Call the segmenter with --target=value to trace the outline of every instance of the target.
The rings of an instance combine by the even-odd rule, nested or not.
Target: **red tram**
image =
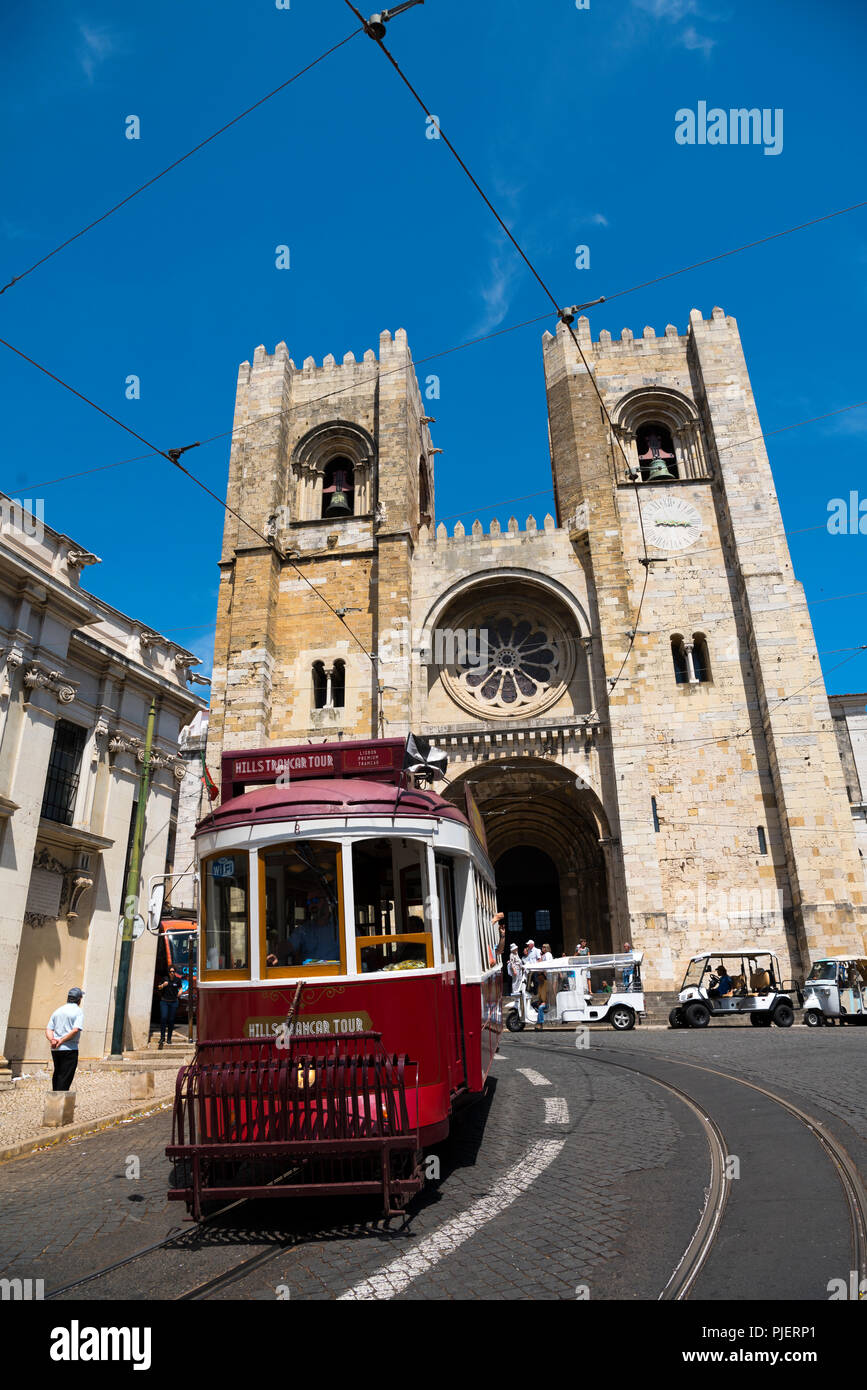
[[[175,1185],[169,1194],[199,1217],[203,1203],[245,1196],[309,1196],[342,1193],[382,1193],[386,1211],[398,1211],[422,1184],[422,1149],[445,1138],[455,1103],[482,1090],[498,1043],[502,1019],[494,876],[471,798],[467,816],[435,792],[415,786],[404,770],[406,744],[403,738],[230,752],[222,755],[222,802],[196,829],[201,880],[198,1043],[194,1060],[178,1074],[170,1158],[175,1158]]]

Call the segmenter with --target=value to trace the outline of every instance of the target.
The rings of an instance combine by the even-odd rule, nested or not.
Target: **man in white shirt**
[[[526,959],[526,964],[532,964],[541,960],[542,956],[540,951],[536,946],[533,940],[529,940],[527,943],[529,950]]]
[[[52,1089],[56,1091],[69,1091],[77,1068],[79,1043],[84,1020],[81,1004],[84,992],[76,987],[69,990],[66,1004],[53,1012],[46,1029],[46,1036],[51,1046],[54,1071]]]

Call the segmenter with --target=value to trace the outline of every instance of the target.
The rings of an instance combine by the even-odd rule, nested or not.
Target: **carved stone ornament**
[[[67,552],[66,561],[67,565],[71,568],[78,569],[88,566],[102,563],[101,558],[91,552],[78,548],[72,548]]]
[[[139,761],[143,761],[144,751],[142,741],[138,738],[115,731],[108,743],[109,753],[132,753]]]
[[[34,664],[29,666],[23,678],[25,687],[32,689],[46,689],[57,695],[61,703],[69,705],[75,698],[76,692],[75,688],[59,670],[47,670]]]
[[[179,672],[188,670],[194,666],[201,664],[201,659],[188,652],[182,651],[176,651],[174,658],[174,663]]]
[[[499,718],[539,714],[556,701],[566,688],[574,670],[574,643],[551,614],[535,604],[518,601],[511,611],[479,611],[466,626],[486,634],[486,650],[473,653],[478,659],[474,662],[469,659],[447,664],[443,672],[444,682],[452,698],[465,709],[478,717]]]
[[[70,887],[70,901],[66,916],[67,920],[74,920],[79,916],[78,908],[83,895],[93,888],[93,878],[83,873],[79,873],[72,879]]]

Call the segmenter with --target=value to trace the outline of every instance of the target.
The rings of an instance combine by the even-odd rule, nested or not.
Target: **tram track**
[[[722,1130],[705,1106],[673,1083],[624,1060],[601,1056],[598,1048],[585,1059],[616,1067],[651,1081],[672,1093],[700,1118],[709,1150],[711,1167],[705,1202],[697,1227],[671,1277],[658,1296],[659,1301],[682,1301],[687,1299],[711,1253],[721,1229],[727,1201],[729,1184],[725,1176],[725,1157],[729,1150]],[[859,1281],[867,1276],[867,1194],[856,1165],[843,1145],[820,1120],[789,1099],[766,1087],[718,1068],[680,1058],[654,1053],[652,1057],[628,1052],[629,1057],[687,1068],[708,1074],[756,1092],[785,1110],[802,1124],[814,1138],[829,1161],[842,1189],[849,1217],[852,1259]],[[563,1056],[561,1049],[538,1043],[535,1049]]]

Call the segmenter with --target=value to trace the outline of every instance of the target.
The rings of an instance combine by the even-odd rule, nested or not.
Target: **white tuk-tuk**
[[[867,1015],[867,960],[849,956],[821,958],[815,962],[804,984],[804,1022],[813,1027],[832,1024],[836,1019],[842,1024],[863,1024]]]
[[[541,1028],[546,1023],[574,1023],[607,1022],[619,1032],[634,1028],[637,1016],[644,1014],[645,1008],[641,980],[642,951],[626,953],[565,957],[528,964],[522,962],[523,970],[519,992],[503,1000],[504,1021],[509,1031],[521,1031],[528,1023]]]

